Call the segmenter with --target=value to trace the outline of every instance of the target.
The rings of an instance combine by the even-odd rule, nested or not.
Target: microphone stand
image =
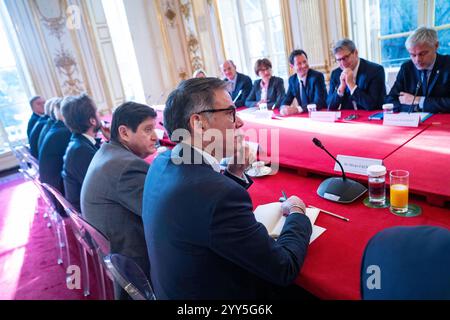
[[[422,82],[419,76],[419,80],[417,84],[415,93],[414,94],[413,100],[409,108],[408,113],[409,115],[412,111],[414,107],[415,109],[415,105],[414,105],[416,97],[417,97],[418,92],[422,85]]]

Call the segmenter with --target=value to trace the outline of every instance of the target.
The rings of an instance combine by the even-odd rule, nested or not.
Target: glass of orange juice
[[[390,210],[392,213],[401,215],[406,213],[408,210],[408,200],[409,178],[409,172],[404,170],[394,170],[390,172]]]

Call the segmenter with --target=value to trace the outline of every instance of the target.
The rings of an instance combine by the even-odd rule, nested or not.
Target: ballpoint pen
[[[281,198],[280,199],[281,202],[285,201],[287,200],[287,196],[285,192],[283,190],[281,191],[282,193],[282,197],[283,195],[282,199],[283,197],[284,199],[285,200],[281,201]]]

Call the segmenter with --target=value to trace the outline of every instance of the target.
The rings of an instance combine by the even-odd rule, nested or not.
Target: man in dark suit
[[[42,146],[46,136],[48,132],[52,127],[55,122],[57,121],[54,115],[53,110],[55,104],[60,104],[62,100],[61,98],[51,98],[45,103],[44,108],[45,117],[47,118],[47,121],[40,132],[38,141],[37,146],[39,151],[40,150]],[[57,107],[60,108],[60,106]]]
[[[91,161],[97,151],[100,147],[100,138],[96,138],[99,130],[101,130],[105,139],[109,140],[110,136],[109,130],[102,125],[98,115],[96,105],[87,95],[83,94],[76,97],[68,97],[63,100],[61,110],[67,126],[72,132],[71,140],[65,152],[62,174],[66,199],[81,213],[80,198],[81,188],[88,168]]]
[[[39,173],[41,182],[46,183],[54,187],[64,195],[64,188],[61,173],[63,165],[63,157],[70,140],[71,133],[64,123],[59,104],[55,104],[53,110],[55,115],[56,121],[48,132],[39,151]],[[64,214],[63,209],[59,213]]]
[[[304,215],[305,205],[298,197],[293,196],[283,203],[283,213],[288,217],[277,241],[271,238],[263,225],[255,220],[252,202],[246,189],[253,182],[243,173],[248,165],[248,147],[243,147],[240,129],[244,124],[238,116],[228,93],[227,83],[215,78],[191,79],[183,82],[169,95],[164,112],[164,124],[173,141],[179,142],[175,148],[162,154],[155,159],[148,173],[145,183],[143,205],[143,220],[151,267],[151,279],[157,299],[250,299],[271,297],[273,286],[288,286],[297,277],[306,253],[311,232],[311,224],[308,217]],[[223,157],[232,157],[234,164],[229,164],[224,174],[220,173],[219,160]],[[201,139],[210,133],[214,134],[216,145],[211,149],[211,142]]]
[[[30,106],[32,110],[32,114],[28,122],[27,129],[27,135],[28,139],[30,139],[30,135],[33,128],[36,123],[44,114],[44,108],[45,100],[40,96],[34,96],[34,97],[30,99]]]
[[[245,105],[250,108],[255,107],[259,107],[262,103],[266,104],[267,108],[271,110],[279,107],[285,95],[285,91],[283,79],[272,75],[272,64],[269,59],[265,58],[261,59],[258,59],[255,63],[254,69],[257,76],[261,78],[255,81],[252,89],[245,102]]]
[[[368,110],[372,110],[381,109],[386,94],[385,83],[385,75],[384,68],[380,65],[368,61],[359,57],[355,44],[350,39],[344,39],[337,42],[333,50],[336,60],[339,64],[339,68],[335,69],[331,74],[329,92],[327,102],[329,110],[335,110],[348,109],[355,110],[359,109]]]
[[[237,72],[235,64],[232,60],[227,60],[221,65],[221,69],[225,78],[224,80],[229,83],[228,91],[230,94],[233,101],[235,101],[235,106],[240,107],[245,106],[245,102],[248,96],[252,89],[252,83],[251,78],[246,75]]]
[[[441,55],[436,52],[439,46],[437,34],[435,30],[430,28],[422,27],[416,30],[407,39],[405,45],[410,55],[411,60],[403,63],[392,88],[385,102],[393,103],[396,111],[419,111],[435,113],[450,113],[450,55]]]
[[[157,136],[155,132],[157,114],[154,110],[146,105],[131,102],[127,102],[118,107],[113,114],[111,128],[111,142],[103,144],[93,157],[86,174],[81,190],[81,209],[83,216],[109,239],[112,253],[120,253],[131,258],[148,274],[150,270],[141,216],[142,212],[142,196],[145,178],[150,164],[143,160],[156,151]],[[126,299],[127,295],[116,283],[115,292],[117,299]]]
[[[307,111],[307,104],[316,104],[318,110],[319,109],[326,106],[326,88],[324,79],[324,75],[320,72],[313,70],[309,68],[308,59],[306,52],[302,50],[294,50],[289,57],[289,62],[291,67],[296,73],[289,78],[289,85],[287,93],[283,101],[280,111],[281,115],[288,115],[300,112]],[[291,105],[295,97],[300,107],[300,108]]]

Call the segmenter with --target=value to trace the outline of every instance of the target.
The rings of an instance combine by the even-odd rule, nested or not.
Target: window
[[[274,75],[284,78],[288,78],[288,70],[287,56],[285,49],[284,34],[281,14],[280,1],[276,0],[222,0],[217,1],[226,55],[228,59],[232,59],[237,66],[238,70],[248,74],[251,78],[256,78],[253,67],[256,60],[262,58],[267,58],[272,61]]]
[[[127,101],[133,101],[146,104],[146,101],[138,66],[133,43],[130,31],[128,27],[128,22],[124,5],[123,0],[102,0],[102,2],[114,49],[125,94]]]
[[[4,7],[3,1],[0,5],[0,50],[1,54],[0,65],[0,154],[9,151],[8,142],[15,143],[26,143],[27,139],[26,132],[28,121],[31,114],[31,110],[28,101],[30,94],[28,86],[26,82],[25,77],[20,68],[22,64],[15,60],[19,58],[18,51],[19,47],[15,45],[16,42],[14,38],[15,34],[8,16]]]
[[[398,0],[394,1],[388,0],[365,0],[366,14],[353,14],[352,21],[356,26],[353,33],[354,39],[359,39],[358,43],[367,43],[367,47],[368,58],[378,62],[387,68],[398,68],[401,64],[409,59],[409,55],[404,45],[407,38],[417,27],[424,25],[433,27],[437,29],[440,45],[438,52],[442,54],[450,54],[450,1],[446,0]],[[356,28],[365,24],[361,21],[369,16],[368,31],[364,36],[369,37],[369,41],[365,41],[358,36]],[[354,7],[360,6],[359,0],[351,0],[350,5]]]

